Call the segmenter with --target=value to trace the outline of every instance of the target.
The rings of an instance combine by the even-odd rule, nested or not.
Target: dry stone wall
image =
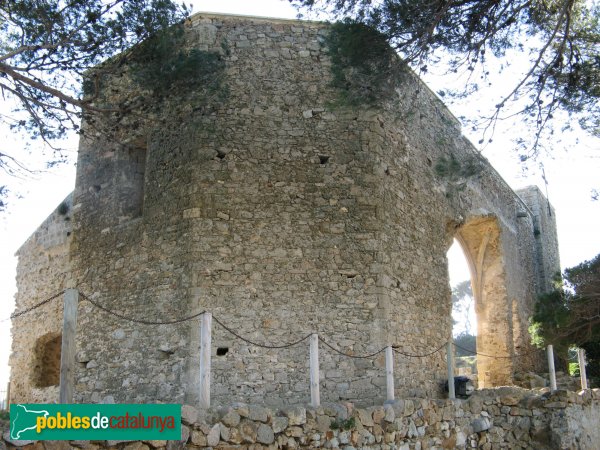
[[[187,103],[163,97],[148,126],[124,121],[112,132],[81,141],[74,201],[75,218],[69,252],[73,284],[91,299],[120,314],[152,321],[170,320],[208,310],[223,323],[251,341],[280,346],[316,332],[343,353],[358,356],[373,353],[390,344],[408,355],[425,355],[442,346],[451,335],[451,308],[446,251],[457,236],[472,264],[479,320],[480,351],[503,359],[483,358],[479,369],[481,386],[507,384],[516,369],[533,367],[535,360],[514,356],[530,350],[526,336],[527,316],[539,287],[534,284],[537,260],[533,213],[461,134],[456,121],[441,103],[415,76],[405,70],[398,81],[397,97],[387,99],[376,108],[348,108],[335,103],[340,93],[333,87],[327,24],[198,14],[187,24],[192,47],[222,55],[224,95],[200,99],[190,95]],[[152,326],[119,319],[82,302],[79,308],[75,399],[79,402],[138,402],[165,401],[195,404],[198,399],[199,321]],[[262,348],[238,339],[216,322],[213,328],[212,395],[218,401],[239,400],[277,405],[308,402],[308,344],[284,348]],[[383,354],[372,358],[348,358],[322,345],[320,357],[323,401],[383,401],[385,378]],[[400,357],[397,363],[397,395],[439,397],[445,374],[445,350],[420,358]],[[441,176],[437,163],[452,158],[479,166],[477,175],[458,179]],[[126,73],[106,84],[117,98],[130,89]]]
[[[522,389],[503,388],[481,391],[468,400],[441,400],[410,398],[362,409],[350,403],[331,403],[315,409],[298,406],[275,409],[257,405],[238,404],[202,412],[191,406],[182,405],[182,441],[126,441],[16,442],[6,441],[8,449],[18,445],[26,449],[82,448],[92,450],[103,448],[115,448],[129,450],[196,448],[260,450],[258,449],[311,449],[320,448],[354,450],[473,449],[491,450],[503,448],[593,450],[597,449],[600,408],[600,391],[596,390],[578,393],[557,391],[551,395]]]

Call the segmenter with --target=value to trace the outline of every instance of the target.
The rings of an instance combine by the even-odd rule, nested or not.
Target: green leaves
[[[530,153],[537,154],[543,129],[551,133],[553,118],[566,116],[556,114],[557,110],[562,110],[594,136],[600,137],[600,58],[598,50],[600,43],[600,3],[583,0],[472,0],[458,1],[436,0],[391,0],[379,2],[368,0],[290,0],[292,4],[309,9],[329,12],[332,18],[351,25],[356,31],[359,23],[376,31],[413,67],[424,72],[442,57],[449,73],[467,71],[486,79],[489,68],[487,55],[491,54],[501,59],[494,65],[508,67],[513,61],[503,60],[511,49],[529,56],[529,63],[506,90],[501,89],[497,110],[482,119],[488,129],[500,119],[499,111],[513,105],[515,114],[531,125],[531,132],[525,141]],[[347,33],[342,37],[348,40],[348,46],[339,45],[343,57],[340,65],[357,63],[355,80],[345,71],[336,73],[336,83],[342,86],[345,81],[349,103],[373,103],[378,95],[371,92],[373,86],[385,81],[385,77],[375,77],[369,69],[376,66],[353,58],[354,51],[365,50],[369,61],[369,54],[377,54],[377,45],[372,53],[369,40],[357,39]],[[468,94],[473,81],[469,78],[459,96]],[[336,47],[332,46],[332,57],[336,57]]]
[[[0,88],[4,95],[16,99],[27,120],[13,120],[12,124],[25,129],[33,137],[39,137],[48,142],[62,137],[69,130],[77,129],[82,109],[88,112],[101,113],[91,102],[95,92],[93,84],[87,84],[83,90],[90,98],[82,99],[79,84],[82,80],[84,73],[110,57],[158,34],[184,19],[188,13],[187,7],[170,0],[22,0],[18,1],[0,1],[0,30],[2,34],[0,61]]]
[[[571,268],[566,269],[563,275],[564,282],[553,291],[540,296],[535,306],[535,312],[531,319],[530,332],[535,345],[552,344],[565,353],[570,346],[587,347],[593,351],[600,346],[600,254],[593,259]]]
[[[139,45],[132,53],[128,61],[132,78],[137,83],[145,89],[151,90],[157,96],[163,95],[170,91],[178,90],[182,92],[186,90],[191,92],[201,88],[213,91],[219,88],[223,79],[222,73],[225,66],[224,60],[219,53],[198,50],[186,46],[183,26],[176,25],[159,32]]]
[[[350,106],[366,105],[373,106],[390,97],[398,81],[398,75],[403,69],[403,65],[387,41],[385,36],[373,28],[364,24],[350,20],[332,24],[326,43],[332,63],[333,86],[339,90],[341,103]]]

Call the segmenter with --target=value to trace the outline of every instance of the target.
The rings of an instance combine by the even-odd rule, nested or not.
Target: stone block
[[[241,418],[239,414],[234,410],[230,410],[221,418],[221,422],[225,425],[229,427],[233,427],[237,426],[240,422]]]
[[[238,427],[240,434],[243,443],[251,444],[256,442],[258,425],[253,422],[244,418],[240,423]]]
[[[220,425],[218,424],[214,424],[216,425],[213,425],[206,437],[208,447],[209,446],[214,447],[218,445],[220,441],[221,432]]]
[[[306,423],[306,409],[297,405],[296,407],[289,407],[283,410],[289,421],[289,425],[302,425]]]
[[[486,417],[475,418],[471,423],[471,427],[473,428],[473,431],[477,433],[489,430],[491,426],[491,424],[490,420]]]
[[[182,405],[181,410],[181,418],[183,423],[189,425],[191,425],[195,423],[198,419],[198,410],[194,407],[190,405]]]
[[[264,407],[255,405],[249,406],[249,411],[248,418],[251,420],[266,423],[272,413]]]
[[[200,431],[196,430],[193,430],[191,436],[191,442],[195,445],[202,447],[204,447],[208,445],[206,435]]]
[[[269,426],[264,424],[260,424],[257,431],[256,438],[257,442],[268,445],[274,443],[274,433],[273,429]]]
[[[284,431],[288,426],[289,420],[287,417],[281,417],[275,416],[277,417],[272,417],[272,423],[271,423],[274,433],[280,433]]]

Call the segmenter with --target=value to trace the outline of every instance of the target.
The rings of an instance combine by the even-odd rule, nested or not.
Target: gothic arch
[[[490,215],[471,218],[457,230],[455,237],[462,248],[471,273],[471,280],[477,318],[477,363],[479,388],[512,384],[513,365],[512,324],[512,304],[508,298],[506,286],[506,275],[501,242],[502,234],[496,217]]]

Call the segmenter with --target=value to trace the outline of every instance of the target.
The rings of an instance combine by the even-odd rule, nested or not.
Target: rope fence
[[[309,333],[294,341],[281,344],[260,343],[243,336],[208,311],[204,311],[183,317],[164,320],[155,320],[133,317],[114,310],[93,299],[76,289],[66,289],[21,311],[13,313],[9,318],[0,320],[2,322],[18,318],[50,303],[64,294],[64,320],[61,351],[60,403],[72,402],[73,377],[75,362],[75,335],[77,316],[77,307],[80,298],[102,312],[122,320],[143,325],[174,325],[200,319],[200,407],[210,407],[210,391],[211,341],[212,319],[224,330],[236,338],[252,346],[267,349],[285,349],[297,346],[308,340],[310,344],[310,376],[311,404],[316,407],[320,405],[319,382],[319,362],[318,351],[319,343],[333,352],[343,357],[355,359],[374,359],[385,352],[386,386],[386,400],[394,400],[394,354],[409,358],[426,358],[432,356],[446,348],[448,375],[448,389],[450,398],[455,398],[454,353],[455,348],[470,354],[487,358],[500,359],[512,359],[525,357],[544,351],[539,349],[519,354],[506,355],[491,355],[471,350],[455,343],[451,339],[438,346],[433,350],[422,354],[414,354],[402,351],[395,345],[387,345],[372,353],[360,354],[346,353],[317,333]],[[551,389],[556,390],[553,349],[551,345],[546,348],[549,369]],[[582,349],[578,354],[580,367],[586,368],[585,356]],[[586,370],[582,370],[581,384],[583,389],[587,389]]]

